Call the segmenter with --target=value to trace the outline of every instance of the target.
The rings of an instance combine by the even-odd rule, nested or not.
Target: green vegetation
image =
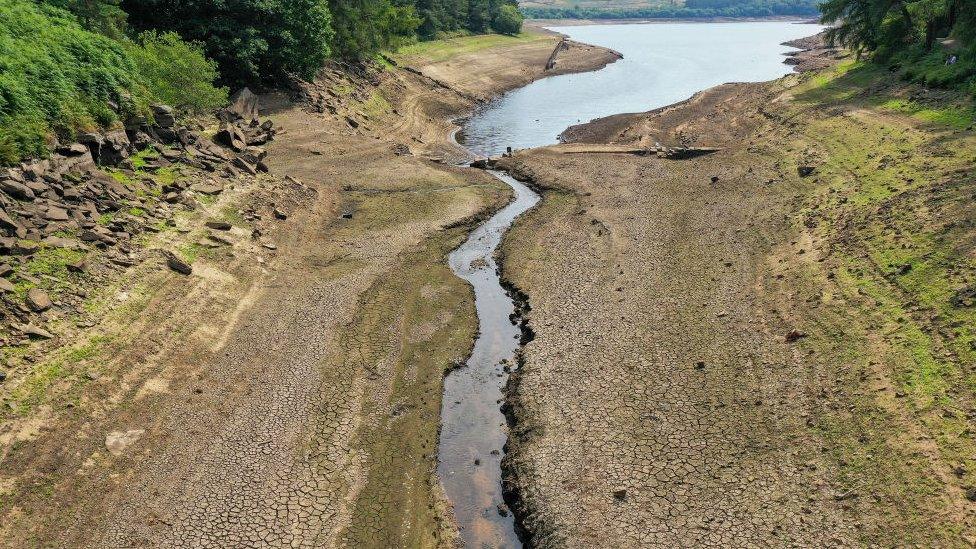
[[[105,128],[131,117],[146,114],[148,104],[155,101],[169,101],[191,110],[203,110],[223,101],[225,91],[212,88],[214,72],[198,48],[180,41],[175,35],[148,36],[140,42],[120,40],[84,29],[75,17],[63,9],[26,0],[0,0],[0,78],[0,164],[11,164],[23,157],[44,155],[55,139],[70,140],[79,132]]]
[[[526,7],[522,10],[526,17],[542,19],[626,19],[630,18],[691,19],[722,17],[814,16],[819,15],[816,0],[687,0],[682,4],[670,2],[638,7],[621,3],[607,3],[603,6],[591,5],[584,6],[576,5],[561,7]]]
[[[976,11],[971,0],[828,0],[821,5],[823,22],[835,25],[826,32],[830,41],[850,48],[861,54],[867,53],[877,62],[898,71],[907,80],[933,86],[967,88],[976,94]]]

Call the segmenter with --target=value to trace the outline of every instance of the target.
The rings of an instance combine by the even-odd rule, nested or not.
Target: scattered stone
[[[51,308],[53,304],[48,294],[45,292],[37,288],[32,288],[27,292],[26,303],[30,309],[38,313],[43,312]]]
[[[75,262],[66,264],[66,268],[69,272],[80,273],[87,271],[87,265],[86,260],[83,258]]]
[[[30,337],[41,339],[53,339],[54,335],[47,331],[42,328],[36,326],[32,324],[30,324],[23,328],[24,333]]]
[[[792,343],[797,341],[800,339],[807,337],[807,334],[797,329],[793,329],[787,333],[784,340],[788,343]]]
[[[27,185],[11,180],[2,180],[0,183],[0,190],[12,197],[19,200],[32,201],[35,199],[35,194]]]
[[[5,278],[0,278],[0,294],[5,293],[13,293],[15,290],[15,285],[11,282]]]
[[[802,165],[797,167],[797,172],[800,177],[807,177],[813,174],[816,170],[816,167]]]
[[[287,214],[278,208],[276,207],[273,211],[273,215],[276,219],[283,220],[287,219]]]
[[[223,231],[227,231],[231,230],[232,226],[230,223],[223,221],[210,220],[205,223],[205,226],[212,229]]]
[[[176,272],[184,275],[188,275],[192,274],[192,266],[188,263],[177,257],[175,254],[167,253],[167,264],[170,269]]]
[[[106,435],[105,444],[107,450],[114,456],[119,456],[128,448],[133,444],[138,441],[145,432],[142,428],[137,430],[119,431],[110,432]]]
[[[240,157],[235,159],[232,163],[233,166],[251,175],[257,175],[258,173],[257,168]]]
[[[234,94],[230,99],[230,105],[221,111],[221,118],[231,122],[238,120],[243,120],[248,123],[258,120],[259,113],[258,98],[249,88],[245,87]]]
[[[625,489],[614,490],[613,495],[614,499],[618,500],[619,501],[623,501],[626,499],[627,495],[627,490]]]

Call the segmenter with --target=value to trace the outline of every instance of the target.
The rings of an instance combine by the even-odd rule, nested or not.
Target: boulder
[[[60,147],[57,150],[58,153],[68,157],[71,157],[83,155],[89,151],[88,147],[81,143],[75,143]]]
[[[226,122],[222,122],[218,131],[214,137],[214,141],[219,144],[230,148],[238,152],[244,151],[247,146],[247,138],[236,125]]]
[[[150,107],[152,111],[155,124],[154,125],[160,128],[173,128],[176,124],[174,109],[172,107],[165,105],[157,104]]]
[[[51,308],[52,302],[47,293],[37,288],[32,288],[27,292],[26,303],[30,309],[38,313],[43,312]]]
[[[11,282],[5,278],[0,278],[0,294],[7,293],[13,293],[15,290],[15,285]]]
[[[246,87],[237,92],[231,97],[229,105],[221,111],[221,118],[228,121],[243,120],[248,123],[258,120],[259,113],[258,104],[258,97]]]
[[[797,167],[797,172],[800,177],[806,177],[811,175],[815,172],[816,168],[813,166],[808,166],[802,165]]]
[[[205,225],[207,227],[215,230],[226,231],[230,231],[232,227],[230,223],[222,221],[211,220],[206,222]]]
[[[130,156],[132,149],[131,143],[125,131],[121,129],[105,133],[104,142],[99,152],[97,160],[100,164],[107,165],[117,165]]]

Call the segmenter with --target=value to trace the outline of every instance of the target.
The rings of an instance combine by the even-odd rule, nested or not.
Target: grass
[[[797,123],[798,135],[789,138],[793,150],[813,151],[818,163],[817,177],[793,181],[808,194],[795,222],[799,231],[809,231],[829,252],[824,262],[802,268],[776,292],[794,295],[808,337],[801,344],[837,394],[845,395],[837,405],[819,411],[815,423],[843,489],[860,493],[852,510],[865,520],[862,542],[866,545],[960,546],[960,525],[949,515],[952,493],[938,476],[958,465],[976,471],[976,446],[964,415],[976,398],[976,375],[965,365],[976,363],[976,308],[955,306],[951,300],[959,289],[976,281],[976,258],[971,252],[976,236],[969,205],[976,191],[976,179],[971,171],[976,139],[972,132],[974,105],[961,94],[922,99],[887,70],[851,61],[804,80],[792,90],[795,101],[788,107],[790,120]],[[811,308],[801,296],[815,296],[823,306]],[[791,167],[796,161],[786,153],[780,162]],[[818,220],[813,228],[804,225],[808,219]]]
[[[415,62],[420,61],[431,63],[445,61],[461,55],[468,54],[491,48],[524,43],[530,43],[555,39],[551,36],[531,30],[527,30],[516,36],[493,34],[461,37],[421,42],[403,47],[396,54],[390,55],[395,59]]]

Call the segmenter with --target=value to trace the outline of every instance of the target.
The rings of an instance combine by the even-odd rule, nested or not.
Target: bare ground
[[[443,371],[466,355],[477,327],[470,289],[450,273],[443,257],[462,240],[469,225],[507,201],[507,188],[483,173],[441,164],[440,158],[462,155],[448,140],[451,119],[472,109],[471,93],[487,96],[540,76],[557,38],[546,36],[516,50],[496,44],[480,53],[488,80],[465,83],[463,95],[399,68],[357,74],[328,70],[317,85],[334,93],[336,114],[314,114],[278,95],[264,100],[281,132],[267,159],[274,174],[301,180],[295,194],[269,197],[288,215],[260,246],[244,244],[250,229],[233,215],[249,197],[222,206],[235,221],[235,244],[229,251],[200,254],[191,277],[180,277],[151,262],[136,266],[113,282],[91,328],[77,331],[75,344],[38,356],[20,388],[43,382],[30,406],[17,405],[0,427],[0,545],[11,547],[447,546],[455,539],[449,513],[433,479]],[[452,58],[424,64],[422,56],[410,62],[447,83],[464,80],[465,67],[441,68]],[[581,70],[606,64],[603,52],[580,49],[565,56]],[[184,221],[188,235],[204,220],[191,214]]]
[[[957,297],[973,286],[972,215],[961,211],[960,197],[972,187],[973,127],[951,113],[969,113],[950,96],[931,97],[887,82],[885,75],[847,63],[828,73],[789,77],[776,83],[724,86],[704,92],[685,103],[649,113],[615,116],[572,129],[566,136],[575,141],[637,145],[660,144],[719,147],[721,152],[687,161],[648,156],[574,153],[572,144],[520,152],[501,163],[546,190],[543,204],[518,223],[503,243],[505,276],[528,296],[533,338],[508,393],[515,425],[506,462],[509,487],[521,497],[516,509],[537,547],[836,546],[971,546],[976,515],[974,483],[972,309]],[[813,175],[799,176],[800,166],[815,167]]]

